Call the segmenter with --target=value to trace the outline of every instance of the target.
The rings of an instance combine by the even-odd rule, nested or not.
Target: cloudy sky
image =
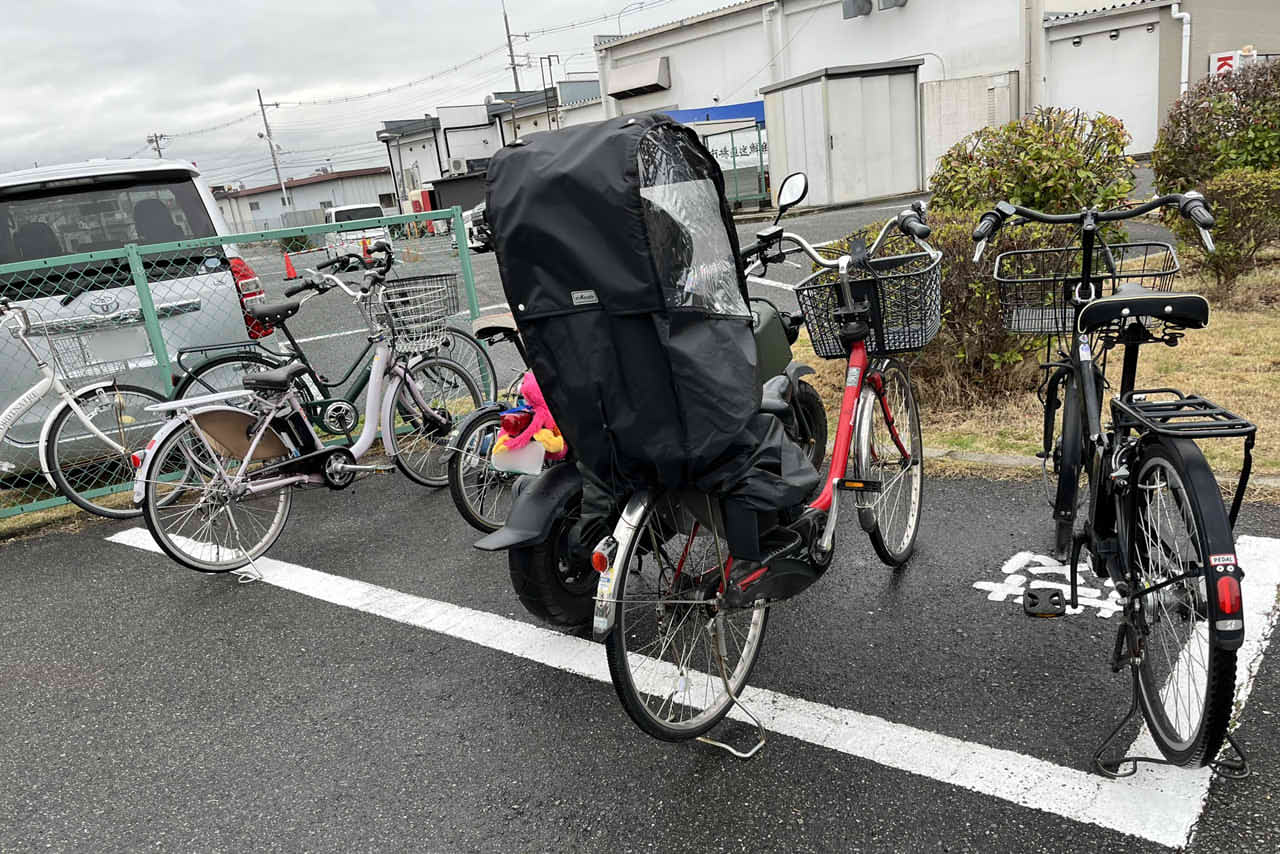
[[[11,0],[5,4],[5,72],[0,83],[0,171],[97,157],[154,156],[145,139],[153,130],[166,134],[165,155],[196,162],[211,182],[269,183],[273,178],[254,89],[261,87],[265,101],[281,103],[266,110],[277,143],[286,151],[281,165],[286,177],[304,177],[327,163],[336,169],[381,163],[386,151],[373,139],[382,119],[416,118],[440,105],[480,103],[486,93],[510,87],[500,0],[167,0]],[[631,32],[726,4],[725,0],[507,0],[512,32],[531,34],[515,40],[516,54],[559,54],[564,64],[555,67],[556,80],[567,70],[593,70],[592,34],[618,31]],[[537,59],[520,71],[522,88],[535,89],[540,85]],[[396,87],[385,94],[351,98]]]

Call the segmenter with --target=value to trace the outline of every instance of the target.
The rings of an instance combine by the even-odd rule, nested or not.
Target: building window
[[[385,209],[388,209],[396,207],[396,199],[394,194],[390,193],[385,193],[383,194],[379,194],[379,205]]]
[[[322,201],[318,204],[320,204],[321,209],[328,209],[333,207],[333,201]]]
[[[260,210],[260,203],[256,202],[249,202],[249,210],[256,211]]]

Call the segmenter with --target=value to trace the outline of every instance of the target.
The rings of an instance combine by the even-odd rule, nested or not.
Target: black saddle
[[[254,391],[269,392],[277,392],[289,389],[294,379],[307,372],[308,368],[305,364],[299,361],[291,361],[281,366],[267,371],[260,372],[246,373],[242,381],[244,388]]]
[[[1114,295],[1092,300],[1079,311],[1078,332],[1086,334],[1116,323],[1146,318],[1160,319],[1176,326],[1187,328],[1202,328],[1208,325],[1209,304],[1205,297],[1197,294],[1183,293],[1153,292],[1135,283],[1120,286]]]
[[[301,301],[289,300],[280,303],[258,304],[249,304],[244,307],[246,314],[259,322],[273,325],[281,323],[296,314],[301,306]]]

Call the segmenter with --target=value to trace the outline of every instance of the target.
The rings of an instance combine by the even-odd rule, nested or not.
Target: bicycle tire
[[[451,360],[461,365],[475,379],[483,400],[487,402],[496,401],[498,392],[496,369],[492,358],[481,341],[469,332],[449,326],[445,331],[440,346],[433,354],[439,357]]]
[[[480,391],[471,375],[457,363],[435,356],[426,356],[407,365],[408,375],[425,377],[419,387],[421,392],[425,383],[432,383],[432,395],[425,396],[429,407],[445,417],[446,424],[438,425],[423,417],[414,416],[413,411],[418,407],[412,395],[404,389],[405,377],[397,375],[386,392],[396,401],[397,424],[382,426],[382,439],[388,453],[402,473],[412,481],[424,486],[441,487],[448,485],[448,469],[444,453],[454,439],[454,426],[481,405]]]
[[[494,411],[475,419],[457,436],[456,447],[448,461],[448,483],[452,499],[461,516],[474,528],[485,533],[496,531],[505,523],[513,499],[512,488],[517,475],[505,472],[498,472],[490,465],[489,454],[501,428],[501,412]],[[474,479],[480,482],[478,496],[467,488]],[[486,498],[492,498],[492,502],[486,511]]]
[[[208,484],[193,486],[186,477],[178,483],[152,478],[145,483],[142,504],[143,518],[155,541],[167,556],[190,569],[209,574],[220,574],[241,568],[266,552],[281,535],[291,512],[292,486],[237,502],[227,499]],[[267,526],[253,525],[261,534],[251,547],[245,547],[238,530],[231,528],[238,550],[232,549],[228,537],[226,554],[221,553],[224,544],[196,538],[214,527],[212,515],[225,508],[225,518],[234,522],[231,505],[246,506],[259,500],[262,507],[272,513]],[[153,449],[148,459],[148,472],[164,468],[169,456],[188,460],[184,470],[191,473],[220,471],[221,465],[191,461],[191,454],[219,453],[201,441],[191,442],[187,437],[196,433],[190,422],[170,434]],[[197,556],[195,546],[212,546],[217,558]],[[205,524],[194,530],[187,523],[204,519]],[[170,518],[178,524],[180,530],[171,530],[167,522]],[[186,448],[178,447],[184,440],[190,442]],[[276,507],[269,508],[273,498]],[[189,500],[196,497],[194,506]],[[212,514],[208,508],[214,506]]]
[[[909,374],[897,360],[888,359],[882,362],[880,368],[886,400],[895,428],[905,422],[907,426],[906,435],[898,431],[899,438],[908,440],[912,461],[905,469],[901,465],[901,453],[893,441],[878,397],[873,389],[865,387],[854,432],[857,442],[857,477],[880,483],[872,507],[859,509],[860,521],[879,559],[886,565],[896,568],[905,564],[913,554],[922,513],[923,493],[923,447],[919,410]]]
[[[796,405],[801,421],[797,428],[802,442],[810,442],[808,456],[815,469],[821,472],[823,463],[825,459],[828,430],[826,409],[819,394],[811,385],[803,380],[799,380],[795,392]]]
[[[508,551],[508,567],[514,591],[527,611],[542,620],[562,628],[577,629],[590,622],[594,609],[594,596],[598,575],[585,563],[580,566],[571,566],[566,555],[568,531],[578,519],[579,509],[573,506],[557,520],[547,538],[542,542],[532,546],[513,548]]]
[[[142,512],[120,488],[132,484],[135,473],[129,452],[141,450],[163,422],[163,415],[143,416],[144,406],[165,401],[164,396],[146,387],[118,383],[112,386],[79,390],[72,396],[76,404],[92,421],[103,408],[89,405],[104,395],[111,395],[113,399],[103,404],[116,410],[115,425],[94,423],[98,429],[124,446],[127,452],[123,455],[101,445],[101,441],[84,430],[85,435],[72,438],[65,435],[74,425],[83,428],[72,407],[64,406],[55,415],[46,439],[45,454],[49,475],[57,490],[73,504],[91,513],[110,519],[137,518]],[[84,449],[85,443],[96,443],[99,449],[93,458],[86,458],[82,452],[62,452],[74,443]],[[144,399],[147,403],[134,408],[134,415],[121,410],[125,395]],[[113,492],[91,497],[87,493],[113,488]],[[124,498],[112,500],[112,496],[122,494]],[[123,508],[112,505],[123,502]]]
[[[718,561],[728,556],[727,542],[696,524],[671,496],[655,494],[640,513],[636,536],[630,540],[616,567],[616,619],[604,642],[613,686],[628,716],[647,734],[665,741],[682,741],[703,735],[723,719],[733,705],[717,667],[710,631],[701,630],[702,619],[749,619],[729,681],[735,695],[740,693],[757,661],[768,618],[768,604],[759,602],[752,608],[718,613],[711,603],[724,580]],[[703,654],[685,653],[678,640],[668,634],[645,646],[638,645],[647,618],[653,616],[658,635],[668,614],[676,633],[692,623],[690,645],[701,639],[710,647]],[[673,572],[670,591],[662,591],[662,559],[672,564],[671,554],[680,555],[681,567],[692,555],[695,565],[714,560],[697,579]],[[659,567],[657,583],[644,577],[639,551],[643,539],[651,562]],[[691,547],[700,534],[710,533],[713,547],[719,539],[719,547],[708,550],[706,540],[697,554]],[[674,715],[687,708],[694,714],[676,721],[660,716],[667,706]],[[703,682],[703,700],[691,696],[689,685],[694,681]],[[671,654],[678,663],[655,660],[644,651],[653,648],[660,656]],[[655,711],[645,699],[670,690]],[[725,628],[726,646],[738,644],[732,629]],[[685,669],[689,661],[708,668],[706,673]],[[653,587],[657,597],[641,598],[645,587]],[[640,593],[633,601],[628,599],[633,584]],[[670,604],[676,598],[687,600],[692,605]],[[663,548],[671,539],[677,541],[669,551]],[[677,691],[686,702],[674,702]],[[628,601],[637,603],[628,610]]]
[[[1185,544],[1196,549],[1201,571],[1198,583],[1179,582],[1143,599],[1146,605],[1138,616],[1143,620],[1144,652],[1137,674],[1140,706],[1153,740],[1166,759],[1178,765],[1206,765],[1215,759],[1227,732],[1234,696],[1237,652],[1216,647],[1216,621],[1209,615],[1206,586],[1215,583],[1208,555],[1234,554],[1235,547],[1222,498],[1200,451],[1190,440],[1177,440],[1177,454],[1160,442],[1148,445],[1135,465],[1134,498],[1129,504],[1127,531],[1132,559],[1131,576],[1137,590],[1158,580],[1172,553],[1181,572],[1191,555],[1184,556],[1177,542],[1167,543],[1164,534],[1186,534]],[[1187,684],[1186,696],[1178,697],[1173,678],[1182,676],[1184,658],[1189,683],[1197,662],[1203,662],[1204,684]],[[1187,647],[1178,647],[1172,660],[1164,634],[1188,633]],[[1159,537],[1161,558],[1151,558],[1152,535]],[[1191,627],[1189,633],[1177,627],[1169,611],[1172,604],[1181,625]],[[1148,508],[1158,499],[1156,526],[1148,524],[1153,513]],[[1183,723],[1181,698],[1186,700],[1187,721]],[[1161,674],[1162,665],[1171,668],[1173,676]],[[1167,520],[1168,531],[1152,530]],[[1167,623],[1171,631],[1161,633],[1161,623]],[[1191,721],[1193,708],[1198,708],[1198,719]],[[1168,708],[1171,698],[1174,708],[1172,719]],[[1173,508],[1165,502],[1165,497],[1173,499]],[[1166,489],[1160,487],[1160,477],[1164,477]]]
[[[1057,473],[1058,480],[1055,501],[1055,557],[1065,561],[1070,557],[1079,502],[1078,495],[1082,485],[1087,487],[1088,468],[1083,461],[1084,444],[1082,407],[1075,377],[1071,373],[1062,384],[1063,395],[1060,443],[1060,456]],[[1074,510],[1070,519],[1058,518],[1059,508],[1070,507]],[[1085,484],[1081,484],[1082,477],[1086,478]]]

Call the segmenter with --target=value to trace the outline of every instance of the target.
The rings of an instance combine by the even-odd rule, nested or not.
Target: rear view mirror
[[[795,172],[786,177],[779,188],[777,200],[779,218],[789,209],[801,202],[807,196],[807,175],[802,172]]]

